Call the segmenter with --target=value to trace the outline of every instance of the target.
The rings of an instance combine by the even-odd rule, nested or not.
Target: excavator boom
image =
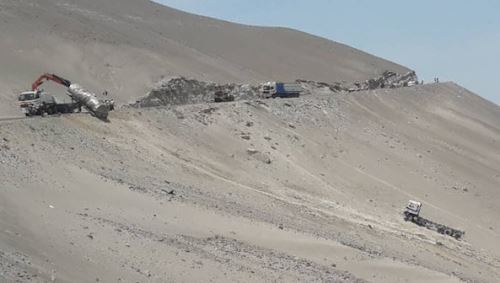
[[[71,83],[70,81],[58,76],[54,74],[44,73],[46,74],[41,75],[32,85],[32,91],[36,91],[45,81],[50,80],[62,85],[66,87],[68,87],[72,84]]]

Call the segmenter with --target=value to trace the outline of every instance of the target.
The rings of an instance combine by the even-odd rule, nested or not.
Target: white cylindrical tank
[[[71,84],[68,89],[68,95],[72,97],[76,101],[82,104],[86,109],[92,113],[98,118],[103,119],[107,119],[108,114],[110,109],[109,110],[109,105],[102,103],[96,96],[96,95],[84,89],[78,84]]]

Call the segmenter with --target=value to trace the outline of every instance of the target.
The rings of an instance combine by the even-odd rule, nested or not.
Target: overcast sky
[[[412,68],[424,81],[432,81],[434,77],[439,77],[441,81],[454,81],[500,105],[500,0],[422,0],[418,1],[386,0],[373,1],[369,0],[242,0],[156,0],[160,3],[189,12],[246,24],[269,26],[283,26],[297,29],[325,37],[357,48]]]

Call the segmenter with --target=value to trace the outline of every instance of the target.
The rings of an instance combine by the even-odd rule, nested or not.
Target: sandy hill
[[[294,80],[300,78],[330,82],[364,80],[380,75],[385,70],[405,72],[406,68],[341,44],[290,29],[246,26],[185,13],[144,0],[88,0],[84,1],[68,0],[0,0],[0,63],[0,116],[15,114],[14,94],[29,87],[32,81],[43,72],[53,72],[79,83],[96,92],[107,90],[120,102],[127,102],[144,94],[150,85],[164,75],[181,75],[214,81],[249,82],[276,80]]]
[[[330,93],[312,87],[308,94],[294,99],[246,100],[212,105],[198,96],[195,104],[147,108],[123,108],[111,113],[108,124],[84,113],[55,117],[8,120],[0,118],[0,282],[442,282],[497,282],[500,277],[500,108],[451,82],[395,89],[383,89],[350,93]],[[14,93],[25,89],[41,72],[56,72],[97,92],[106,89],[121,103],[142,97],[161,76],[181,75],[219,82],[249,82],[304,79],[331,82],[352,82],[377,77],[387,70],[402,73],[408,69],[341,44],[289,29],[245,26],[185,13],[144,0],[0,0],[0,117],[18,114]],[[465,238],[459,241],[404,221],[401,212],[410,198],[424,202],[422,216],[466,231]],[[49,90],[63,91],[48,84]]]
[[[239,282],[496,282],[500,276],[500,206],[499,184],[500,180],[500,108],[452,83],[445,83],[400,89],[329,95],[310,95],[299,98],[139,109],[123,109],[111,114],[110,123],[104,123],[88,115],[79,115],[1,122],[0,157],[0,279],[11,280],[73,282]],[[466,231],[465,240],[459,241],[404,221],[401,212],[409,198],[424,201],[423,216]]]

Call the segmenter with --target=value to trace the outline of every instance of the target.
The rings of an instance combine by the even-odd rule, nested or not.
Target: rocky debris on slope
[[[326,93],[331,92],[335,93],[340,92],[353,92],[386,88],[398,88],[416,85],[419,85],[418,77],[414,71],[403,74],[399,74],[391,71],[386,71],[379,77],[374,78],[361,82],[355,82],[351,84],[337,82],[332,84],[307,80],[297,80],[296,82],[300,83],[306,92],[315,93]]]
[[[28,256],[25,255],[18,252],[14,253],[9,253],[0,251],[0,282],[47,282],[47,274],[40,274],[40,271],[35,269]]]
[[[296,82],[301,84],[301,85],[303,89],[303,93],[301,94],[311,94],[316,93],[325,94],[332,93],[345,92],[349,89],[341,84],[343,83],[338,82],[331,84],[323,82],[312,81],[310,80],[297,79]]]
[[[160,81],[147,96],[132,104],[133,107],[148,107],[174,105],[180,105],[213,102],[215,97],[225,96],[225,97],[232,97],[226,101],[252,99],[258,96],[259,91],[258,87],[245,84],[218,84],[211,82],[206,82],[193,79],[189,79],[182,77],[178,77]]]
[[[389,71],[385,71],[380,77],[371,79],[364,82],[355,82],[352,86],[347,89],[350,92],[369,90],[384,88],[397,88],[410,86],[419,84],[418,77],[414,71],[409,72],[405,74],[400,74],[393,72]]]
[[[245,84],[219,84],[212,82],[207,82],[181,77],[176,77],[168,79],[163,79],[152,89],[146,97],[142,98],[129,106],[138,108],[147,107],[193,104],[213,102],[226,102],[242,100],[249,100],[261,98],[260,86]],[[323,93],[322,94],[359,91],[382,88],[395,88],[409,86],[418,84],[418,78],[414,71],[404,74],[400,74],[389,71],[386,71],[379,77],[362,82],[356,82],[351,85],[339,82],[329,83],[298,79],[296,82],[302,85],[303,95]]]

